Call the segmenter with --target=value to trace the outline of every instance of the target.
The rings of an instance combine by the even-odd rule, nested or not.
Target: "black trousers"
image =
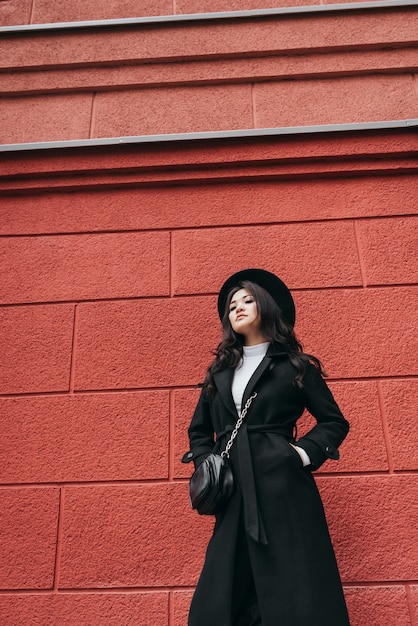
[[[233,626],[262,626],[256,591],[251,566],[248,550],[247,540],[247,536],[245,532],[243,520],[241,520],[240,529],[237,539],[236,553],[234,570],[233,607]]]

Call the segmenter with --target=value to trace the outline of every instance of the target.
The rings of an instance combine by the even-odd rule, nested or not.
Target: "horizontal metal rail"
[[[403,8],[418,8],[417,0],[378,0],[374,1],[331,4],[288,7],[220,12],[199,13],[110,19],[82,21],[30,24],[0,27],[0,35],[16,34],[29,32],[104,28],[131,26],[162,25],[179,24],[190,22],[246,19],[315,14],[323,14],[339,12],[344,13],[354,11]]]
[[[267,128],[183,133],[134,136],[43,142],[8,144],[0,145],[0,152],[22,152],[26,151],[98,147],[103,146],[119,146],[149,144],[167,142],[173,142],[232,139],[239,138],[252,138],[290,136],[294,135],[303,136],[318,134],[348,133],[360,131],[381,131],[398,129],[418,129],[418,118],[411,119],[361,123],[331,124],[327,125]]]

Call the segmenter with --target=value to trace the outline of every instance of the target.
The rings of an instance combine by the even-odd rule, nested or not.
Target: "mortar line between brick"
[[[168,595],[168,626],[174,626],[174,603],[173,592],[170,588]]]
[[[42,301],[27,302],[5,303],[0,304],[0,308],[32,307],[41,305],[60,306],[71,304],[85,305],[92,304],[107,304],[129,302],[141,302],[149,300],[164,300],[168,301],[171,297],[174,299],[209,298],[217,297],[217,293],[209,293],[205,292],[197,293],[183,293],[179,292],[171,296],[165,295],[123,296],[117,297],[109,297],[100,299],[70,300]],[[292,288],[292,293],[309,293],[321,291],[360,291],[365,288],[361,285],[344,285],[314,286]],[[418,287],[418,283],[414,282],[402,283],[369,284],[368,288],[378,291],[389,289],[405,289]]]
[[[70,373],[69,387],[69,391],[72,395],[74,393],[75,379],[75,370],[76,356],[77,338],[78,324],[79,312],[79,308],[78,304],[75,304],[74,310],[73,327],[73,331],[71,352]]]
[[[414,73],[412,75],[412,79],[415,92],[417,98],[418,100],[418,75]]]
[[[181,586],[176,584],[175,586],[153,587],[99,587],[61,588],[58,593],[62,595],[86,594],[93,593],[101,594],[104,592],[111,594],[128,593],[134,594],[140,592],[146,592],[150,594],[165,592],[183,592],[194,591],[195,586],[187,585]],[[402,579],[398,580],[362,580],[356,581],[348,581],[343,583],[343,587],[360,587],[405,586],[409,585],[414,586],[418,584],[418,580],[406,580]],[[18,595],[22,594],[31,595],[47,595],[51,593],[51,590],[45,589],[1,589],[0,595]]]
[[[80,389],[74,390],[74,395],[81,395],[121,394],[144,393],[163,392],[173,390],[185,390],[194,391],[197,389],[196,385],[190,384],[179,385],[179,384],[174,386],[120,388],[90,389]],[[408,381],[418,379],[418,374],[413,373],[409,374],[389,375],[380,377],[372,376],[355,377],[351,376],[346,378],[338,377],[331,377],[327,378],[327,383],[347,383],[384,381]],[[45,391],[34,392],[0,393],[0,401],[9,399],[22,398],[30,399],[40,397],[68,397],[68,391],[61,391],[43,392]]]
[[[358,224],[355,219],[353,222],[354,229],[354,233],[356,248],[359,264],[362,283],[362,287],[367,287],[367,281],[366,270],[362,251],[360,242],[360,238],[358,228]]]
[[[174,287],[174,254],[173,247],[174,249],[173,242],[173,232],[169,230],[169,293],[170,297],[175,296]]]
[[[163,587],[115,587],[111,588],[107,587],[61,588],[58,592],[59,595],[70,595],[105,594],[115,595],[120,593],[133,595],[139,593],[158,594],[163,593],[174,592],[193,592],[196,587],[188,585],[183,586],[175,585],[177,586]],[[359,587],[364,588],[389,587],[394,587],[418,584],[418,579],[416,580],[385,580],[371,581],[365,580],[344,582],[342,587],[347,588]],[[1,589],[0,595],[50,595],[52,590],[26,589]],[[414,621],[411,626],[418,626]]]
[[[168,477],[169,481],[173,480],[174,476],[174,412],[174,394],[172,388],[169,392],[169,420],[168,439],[169,437],[168,446],[169,453],[168,456]]]
[[[99,395],[116,394],[120,395],[136,393],[149,393],[162,392],[162,393],[173,390],[188,390],[192,391],[197,389],[196,385],[188,384],[183,385],[151,387],[127,388],[125,387],[121,389],[114,388],[106,389],[91,389],[81,390],[83,389],[74,390],[74,395]],[[68,391],[64,390],[63,391],[43,392],[21,392],[6,394],[8,393],[0,394],[0,399],[31,398],[64,397],[68,397]],[[414,376],[403,376],[402,379],[414,378]],[[345,383],[349,379],[343,379]]]
[[[168,595],[167,587],[115,587],[111,588],[107,587],[82,587],[78,588],[62,588],[58,590],[57,595],[79,595],[96,594],[101,595],[104,593],[112,595],[121,594],[119,593],[128,594],[147,593],[150,595],[164,593]],[[51,595],[52,591],[49,589],[0,589],[0,595]],[[179,591],[186,591],[184,592],[194,591],[194,586],[186,586],[182,587],[177,585],[175,586],[170,586],[168,590],[172,592]]]
[[[136,487],[149,486],[188,485],[189,479],[188,475],[181,477],[175,477],[170,483],[167,478],[161,479],[144,479],[140,480],[136,479],[129,480],[125,479],[119,479],[103,481],[63,481],[59,484],[50,482],[46,482],[11,484],[4,484],[0,485],[0,491],[5,490],[41,489],[63,487],[88,489],[93,488]],[[319,471],[314,474],[317,479],[338,479],[347,478],[354,479],[386,478],[395,479],[405,477],[418,477],[418,470],[401,470],[390,473],[384,470],[377,470],[375,471],[347,471],[343,472],[333,471],[331,472]]]
[[[90,118],[89,135],[89,139],[93,139],[94,137],[93,132],[94,130],[95,114],[96,92],[93,92],[92,96],[91,111]]]
[[[289,72],[277,72],[268,76],[269,80],[305,79],[315,81],[321,79],[340,78],[350,78],[359,76],[366,77],[373,77],[378,73],[384,72],[394,75],[403,75],[403,68],[399,68],[388,63],[384,66],[376,64],[360,71],[356,68],[350,68],[335,71],[327,70],[322,71],[306,70],[293,74]],[[221,77],[204,77],[197,81],[184,78],[155,80],[155,82],[137,81],[133,79],[129,82],[115,79],[112,84],[113,89],[135,89],[139,86],[144,90],[163,87],[167,88],[178,87],[225,86],[225,77]],[[106,92],[106,85],[99,85],[92,80],[90,84],[63,86],[57,85],[48,89],[41,86],[29,88],[9,88],[3,91],[9,97],[25,95],[30,96],[61,95],[74,93],[91,94],[92,89],[96,89],[97,94]],[[228,78],[228,85],[243,85],[251,81],[255,84],[265,82],[267,77],[246,74],[241,77],[235,77],[229,73]],[[207,61],[213,63],[221,61],[224,57],[227,62],[232,57],[220,55],[212,58]],[[65,75],[66,71],[74,69],[63,66],[55,70]],[[341,53],[350,53],[350,49],[344,48]],[[340,52],[337,48],[333,48],[332,52],[336,54]],[[401,54],[404,48],[396,48]],[[81,66],[81,71],[85,70],[86,66]],[[175,63],[176,59],[172,57],[171,62]],[[25,72],[30,75],[30,68]],[[182,56],[178,62],[182,63]],[[256,59],[264,57],[251,57]],[[358,48],[354,47],[354,52]],[[385,53],[384,49],[381,54]]]
[[[33,24],[34,22],[34,18],[35,6],[36,0],[32,0],[31,9],[30,13],[29,24]]]
[[[250,85],[251,91],[251,100],[252,114],[253,128],[255,129],[257,128],[256,109],[255,91],[255,87],[253,82],[252,81]]]
[[[128,229],[95,230],[28,233],[0,233],[0,239],[34,239],[42,237],[48,238],[59,237],[90,237],[93,235],[115,235],[117,236],[127,234],[156,234],[168,231],[171,235],[176,232],[223,230],[266,227],[301,226],[333,223],[337,225],[344,223],[360,223],[366,221],[383,221],[396,220],[400,218],[405,219],[418,219],[417,213],[400,213],[402,212],[389,215],[380,215],[337,217],[333,216],[314,219],[292,219],[281,221],[251,222],[244,222],[240,223],[234,222],[227,224],[192,224],[184,226],[171,226],[169,230],[167,226],[157,227],[147,227]]]
[[[382,382],[380,381],[376,381],[381,418],[383,428],[383,432],[386,450],[388,459],[388,463],[389,473],[393,475],[395,471],[394,466],[393,452],[390,439],[390,435],[383,395]]]
[[[410,619],[411,626],[418,626],[418,622],[416,616],[413,598],[412,596],[412,592],[410,587],[410,583],[406,583],[405,586],[406,595],[407,599],[407,603]]]
[[[364,587],[368,588],[388,586],[398,586],[415,585],[417,581],[411,580],[406,581],[404,580],[387,580],[375,581],[361,580],[359,581],[352,581],[343,583],[343,587],[347,588],[358,587]],[[415,623],[412,625],[415,626]]]
[[[54,584],[53,588],[55,593],[57,593],[59,588],[60,567],[61,563],[61,548],[62,544],[63,524],[64,503],[65,499],[65,487],[61,485],[60,492],[58,513],[57,534],[56,549],[54,569]]]

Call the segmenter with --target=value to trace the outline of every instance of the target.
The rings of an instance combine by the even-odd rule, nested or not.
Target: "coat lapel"
[[[288,354],[273,344],[272,343],[269,347],[265,356],[249,380],[244,392],[241,409],[245,406],[245,404],[248,399],[252,394],[256,387],[259,381],[267,370],[273,368],[273,358],[276,357],[282,358]]]
[[[228,411],[231,413],[236,422],[237,417],[237,413],[232,395],[231,387],[234,373],[234,369],[230,367],[219,371],[214,374],[213,377],[216,387],[218,393]]]
[[[266,355],[261,362],[257,368],[254,372],[247,384],[246,388],[245,388],[241,406],[241,411],[250,396],[253,392],[257,384],[264,373],[271,365],[271,361],[270,357]]]
[[[235,421],[237,414],[236,409],[231,390],[234,372],[234,368],[226,368],[215,373],[213,377],[216,385],[217,390],[225,406],[234,417]],[[244,406],[247,400],[253,392],[260,379],[268,368],[273,366],[273,358],[286,356],[288,354],[271,344],[265,356],[251,377],[244,391],[241,408]]]

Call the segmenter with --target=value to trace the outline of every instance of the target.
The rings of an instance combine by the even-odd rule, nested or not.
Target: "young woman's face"
[[[242,288],[233,295],[229,307],[229,320],[233,330],[238,334],[242,334],[246,337],[250,337],[259,334],[260,321],[255,300],[248,290]]]

